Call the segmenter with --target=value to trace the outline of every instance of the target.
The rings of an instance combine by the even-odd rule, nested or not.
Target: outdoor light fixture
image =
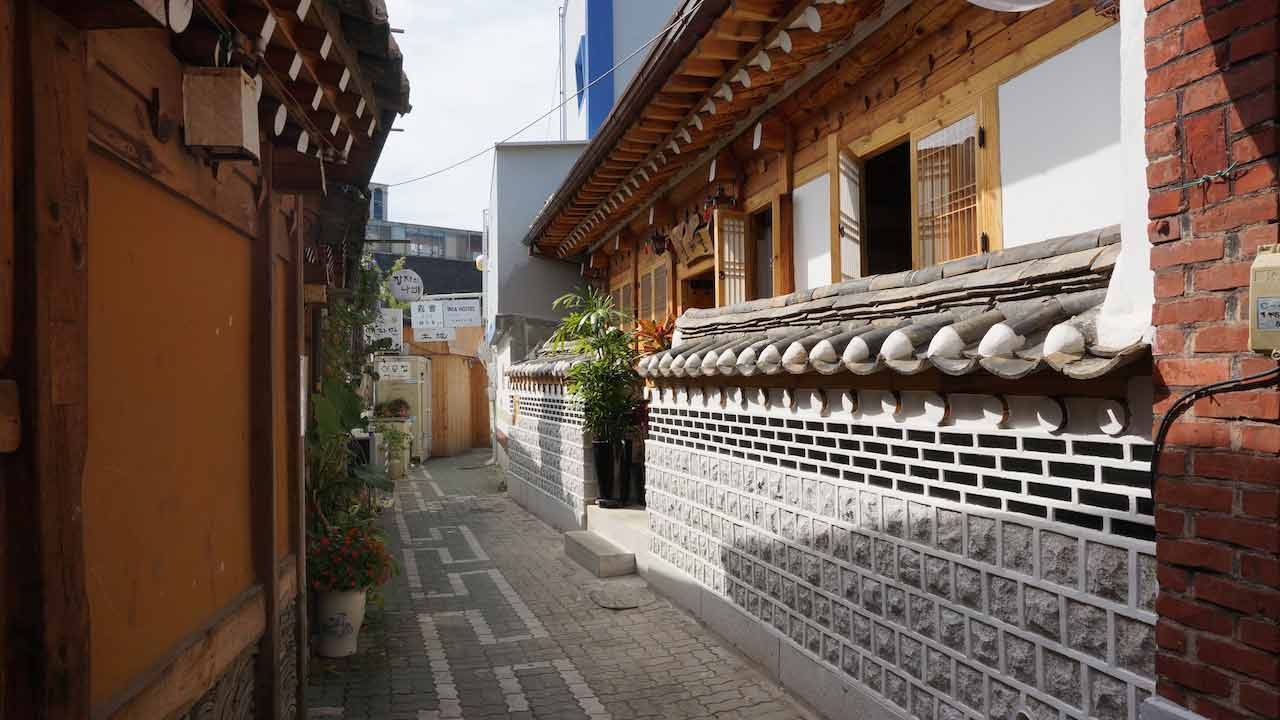
[[[1047,5],[1052,0],[967,0],[972,4],[990,10],[1002,12],[1027,12]]]
[[[736,204],[736,198],[728,195],[725,191],[723,185],[718,185],[715,194],[707,197],[703,205],[703,216],[704,220],[709,221],[712,213],[716,208],[723,206],[727,206],[731,207]]]
[[[651,250],[655,256],[660,256],[664,254],[668,248],[669,239],[658,230],[654,230],[649,239],[649,245]]]

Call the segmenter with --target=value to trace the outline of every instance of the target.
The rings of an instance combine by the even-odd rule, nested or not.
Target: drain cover
[[[651,592],[641,587],[618,587],[614,588],[598,588],[588,592],[588,597],[599,606],[610,609],[620,610],[636,608],[652,603],[656,598]]]

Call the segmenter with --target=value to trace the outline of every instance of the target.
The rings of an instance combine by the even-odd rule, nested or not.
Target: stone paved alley
[[[333,660],[313,659],[308,696],[312,718],[431,720],[449,718],[752,718],[769,719],[814,718],[775,683],[689,616],[659,596],[637,609],[618,611],[600,608],[587,594],[603,586],[644,586],[638,577],[601,581],[564,556],[561,535],[510,501],[500,489],[501,470],[483,466],[487,452],[428,462],[399,484],[395,506],[383,519],[402,574],[384,588],[383,608],[371,605],[356,657]]]

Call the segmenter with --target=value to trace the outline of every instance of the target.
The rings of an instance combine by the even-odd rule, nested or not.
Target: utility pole
[[[565,38],[565,29],[567,6],[567,0],[558,7],[559,48],[559,72],[558,83],[559,87],[560,140],[564,142],[567,138],[566,113],[566,88],[565,75],[567,70]]]

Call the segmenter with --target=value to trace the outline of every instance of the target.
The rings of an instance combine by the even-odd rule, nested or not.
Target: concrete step
[[[604,578],[634,574],[636,570],[635,556],[595,533],[590,531],[572,531],[564,533],[564,548],[566,555],[598,577]]]

